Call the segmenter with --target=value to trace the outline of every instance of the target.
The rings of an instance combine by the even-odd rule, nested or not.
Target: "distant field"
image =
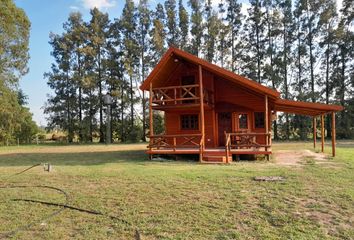
[[[27,202],[15,202],[10,199],[23,198],[60,203],[64,203],[64,196],[54,189],[28,188],[0,188],[0,236],[26,223],[35,222],[33,226],[14,235],[15,239],[133,239],[137,228],[142,239],[354,239],[354,142],[339,142],[337,150],[337,157],[321,164],[308,157],[297,166],[283,166],[276,164],[274,158],[270,162],[262,161],[245,161],[227,165],[205,165],[190,161],[148,161],[144,152],[145,144],[61,146],[42,145],[0,148],[0,186],[29,185],[47,185],[65,190],[69,195],[69,205],[86,209],[99,211],[124,219],[128,224],[110,218],[67,209],[47,221],[42,219],[60,208]],[[291,150],[312,149],[312,143],[276,143],[272,149],[276,152],[282,149]],[[55,169],[49,173],[39,166],[15,177],[11,175],[37,163],[52,163]],[[255,182],[252,178],[256,176],[282,176],[286,178],[286,182]],[[330,152],[330,148],[326,145],[326,151]]]

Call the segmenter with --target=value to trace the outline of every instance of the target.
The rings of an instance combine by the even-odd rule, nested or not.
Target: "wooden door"
[[[224,132],[230,133],[231,131],[232,133],[232,113],[230,112],[220,112],[222,113],[218,113],[218,142],[219,146],[225,146],[225,136]]]

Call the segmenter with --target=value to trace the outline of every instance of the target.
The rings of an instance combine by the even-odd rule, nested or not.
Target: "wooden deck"
[[[200,152],[201,151],[197,148],[179,148],[175,149],[171,148],[162,148],[158,149],[155,149],[149,150],[148,149],[146,153],[151,154],[199,154]],[[230,150],[230,154],[240,155],[244,154],[252,154],[256,155],[267,154],[271,154],[272,152],[270,147],[266,151],[264,147],[259,147],[261,148],[239,149],[232,149]],[[203,150],[204,155],[205,154],[212,153],[221,153],[225,155],[225,148],[207,148]]]

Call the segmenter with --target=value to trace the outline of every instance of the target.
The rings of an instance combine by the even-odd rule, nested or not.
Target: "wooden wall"
[[[205,112],[205,141],[206,147],[216,147],[218,139],[217,132],[217,116],[218,112],[233,112],[233,130],[236,131],[237,121],[237,113],[248,113],[249,121],[250,131],[254,132],[265,133],[265,128],[255,128],[254,123],[254,112],[264,112],[265,106],[265,101],[264,96],[256,94],[236,84],[224,79],[215,76],[207,71],[203,70],[203,84],[205,88],[213,93],[214,97],[215,109],[207,110]],[[184,114],[200,114],[199,107],[194,110],[174,110],[166,111],[165,116],[165,124],[166,134],[187,134],[200,133],[200,130],[181,130],[180,116]],[[181,77],[184,76],[195,75],[196,83],[198,83],[198,68],[190,65],[181,63],[179,67],[172,73],[166,82],[166,86],[171,86],[180,85]],[[265,137],[258,137],[257,140],[260,143],[265,143]],[[269,121],[269,130],[271,125],[271,121]],[[199,119],[199,126],[201,122]]]

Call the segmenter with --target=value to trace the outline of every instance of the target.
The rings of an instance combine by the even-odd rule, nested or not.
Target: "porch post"
[[[269,96],[265,95],[265,133],[268,134],[269,132],[268,133],[269,129],[268,131],[269,126],[269,122],[268,117],[269,119],[268,108],[268,97]],[[266,145],[268,145],[268,137],[266,137]]]
[[[332,112],[332,156],[335,157],[335,152],[336,136],[336,132],[335,117],[335,112]]]
[[[269,135],[268,137],[269,131],[269,119],[268,102],[268,97],[269,96],[265,95],[265,133],[268,135],[265,135],[265,142],[267,146],[269,143]],[[266,155],[266,160],[267,160],[271,159],[269,158],[269,154]],[[268,147],[265,147],[265,151],[268,151]]]
[[[321,118],[321,151],[324,152],[324,137],[325,133],[324,128],[324,116],[322,113]]]
[[[314,115],[313,120],[313,139],[314,143],[313,141],[313,147],[316,148],[316,139],[317,135],[316,132],[317,128],[316,123],[316,118]]]
[[[149,145],[151,146],[152,142],[153,144],[153,140],[152,136],[154,135],[153,126],[153,112],[152,105],[153,97],[152,84],[150,81],[149,98],[149,124],[150,122],[149,140],[150,144]],[[149,156],[150,160],[152,159],[151,148],[151,147],[149,147],[150,152]]]
[[[200,151],[200,157],[199,161],[201,162],[203,157],[203,153],[205,146],[205,131],[204,112],[204,99],[203,84],[202,69],[201,65],[198,65],[199,75],[199,88],[200,106],[200,116],[201,126],[201,130],[202,138],[201,136],[202,145]]]

